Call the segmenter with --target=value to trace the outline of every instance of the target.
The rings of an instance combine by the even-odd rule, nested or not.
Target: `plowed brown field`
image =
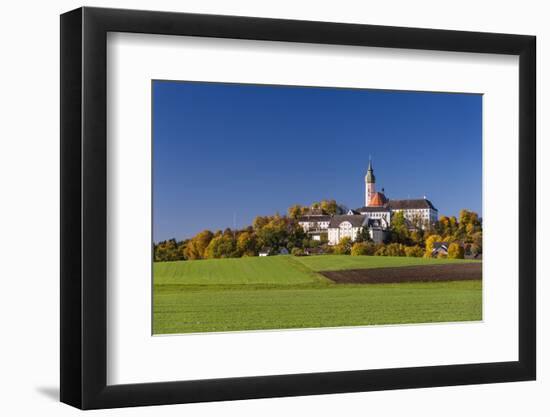
[[[482,262],[468,263],[436,265],[398,267],[390,267],[366,269],[360,269],[333,271],[320,271],[321,274],[336,283],[354,283],[358,284],[379,283],[423,282],[475,280],[480,280],[482,277]]]

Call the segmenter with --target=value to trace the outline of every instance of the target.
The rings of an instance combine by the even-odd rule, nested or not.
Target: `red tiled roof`
[[[379,192],[375,192],[371,197],[368,206],[383,206],[387,201],[387,200],[384,194]]]

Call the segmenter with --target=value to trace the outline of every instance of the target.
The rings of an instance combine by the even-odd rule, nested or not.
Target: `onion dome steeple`
[[[373,172],[372,163],[371,159],[369,157],[369,163],[368,170],[366,175],[365,180],[367,183],[375,183],[375,177]]]

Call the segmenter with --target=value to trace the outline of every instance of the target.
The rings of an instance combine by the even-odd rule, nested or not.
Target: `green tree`
[[[405,249],[407,247],[399,243],[392,243],[388,245],[387,246],[387,256],[406,256]]]
[[[423,229],[420,228],[410,232],[410,240],[413,245],[420,246],[424,246],[425,243],[424,238],[425,233]]]
[[[284,246],[286,246],[288,234],[286,221],[280,216],[276,215],[271,217],[270,217],[265,225],[257,230],[256,233],[261,247],[269,247],[276,250]]]
[[[360,243],[363,242],[371,242],[373,241],[370,235],[370,232],[368,228],[366,227],[362,227],[359,233],[357,234],[356,239],[355,241]]]
[[[370,255],[374,255],[374,254],[376,250],[376,246],[374,243],[370,242],[358,242],[354,243],[351,249],[351,255],[353,256]]]
[[[286,231],[287,235],[286,240],[286,246],[288,250],[292,250],[295,247],[304,248],[304,241],[308,241],[308,235],[304,232],[303,228],[299,225],[297,221],[293,219],[286,219]],[[313,247],[317,244],[315,243],[309,247]]]
[[[322,245],[323,244],[320,240],[310,239],[306,237],[302,241],[301,247],[306,248],[316,248]]]
[[[331,215],[339,214],[340,213],[340,209],[336,201],[332,199],[333,200],[324,200],[320,202],[320,207],[323,212],[323,213]]]
[[[390,243],[392,244],[383,245],[379,245],[378,248],[375,253],[376,256],[406,256],[405,249],[406,248],[404,245],[397,243]]]
[[[184,253],[185,248],[189,240],[180,241],[176,241],[175,239],[164,240],[153,245],[153,250],[154,262],[173,261],[178,261],[186,259]]]
[[[339,240],[341,241],[336,245],[333,248],[334,253],[340,255],[349,255],[351,251],[352,242],[350,237],[345,237]]]
[[[226,233],[219,236],[214,237],[209,243],[207,247],[204,252],[204,258],[210,259],[217,258],[222,258],[237,257],[238,253],[236,249],[236,242],[231,233]]]
[[[390,240],[395,243],[409,244],[410,238],[407,222],[404,216],[404,213],[400,211],[393,214],[391,219],[390,234],[391,235]]]
[[[297,247],[293,247],[295,248],[292,248],[291,253],[294,256],[304,256],[305,254],[303,250],[303,249]]]

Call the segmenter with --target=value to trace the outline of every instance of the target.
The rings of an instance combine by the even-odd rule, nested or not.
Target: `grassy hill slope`
[[[155,285],[173,284],[178,285],[235,285],[252,284],[293,285],[319,282],[324,279],[291,256],[275,256],[271,257],[251,257],[170,262],[154,263],[154,281]]]
[[[373,256],[326,255],[321,256],[295,257],[297,261],[314,271],[330,271],[352,269],[360,269],[390,267],[411,266],[422,265],[433,265],[466,262],[478,262],[478,261],[451,259],[429,259],[410,257],[395,257]]]

